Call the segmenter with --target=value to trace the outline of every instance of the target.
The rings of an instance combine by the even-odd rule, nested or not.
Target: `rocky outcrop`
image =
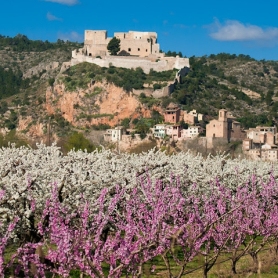
[[[101,124],[108,124],[111,126],[116,126],[123,118],[130,118],[132,119],[142,117],[150,118],[151,111],[140,103],[137,96],[130,92],[127,92],[111,83],[105,83],[97,82],[93,84],[89,84],[87,89],[78,89],[72,92],[68,91],[63,83],[57,84],[53,87],[48,87],[46,94],[46,109],[48,114],[54,114],[61,113],[62,116],[74,126],[85,127]]]
[[[45,124],[34,121],[34,119],[30,116],[25,117],[20,116],[18,120],[18,122],[17,131],[24,132],[24,131],[28,131],[28,134],[27,134],[30,139],[42,138],[45,136],[45,132],[46,126]]]

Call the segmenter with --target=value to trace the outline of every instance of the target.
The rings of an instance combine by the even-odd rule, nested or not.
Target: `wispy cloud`
[[[238,21],[234,20],[229,20],[222,24],[216,19],[214,23],[208,26],[211,30],[210,35],[213,39],[221,41],[254,41],[262,43],[278,43],[278,28],[275,27],[263,28],[259,26],[248,24],[244,24]]]
[[[78,4],[80,2],[77,0],[44,0],[47,2],[53,2],[65,5],[70,5],[70,6]]]
[[[175,28],[179,28],[183,29],[187,28],[187,26],[183,24],[175,24],[173,25]]]
[[[74,31],[67,33],[58,33],[58,38],[65,41],[76,41],[80,42],[83,41],[83,36],[80,34]]]
[[[49,12],[48,12],[46,16],[49,21],[62,21],[62,18],[59,18]]]

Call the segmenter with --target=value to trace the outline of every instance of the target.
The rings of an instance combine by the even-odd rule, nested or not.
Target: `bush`
[[[97,149],[97,147],[93,144],[86,138],[84,136],[82,133],[74,132],[68,139],[66,144],[65,145],[66,150],[69,151],[73,149],[78,150],[83,150],[81,151],[87,150],[87,152],[91,152]]]

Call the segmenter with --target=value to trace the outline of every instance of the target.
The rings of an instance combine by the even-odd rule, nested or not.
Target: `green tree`
[[[67,143],[65,145],[66,150],[69,151],[73,149],[78,150],[82,150],[83,152],[86,148],[87,152],[91,152],[98,148],[93,144],[86,138],[84,136],[82,133],[74,132],[68,139]]]
[[[115,37],[113,37],[109,42],[107,46],[107,50],[109,51],[111,55],[117,55],[117,54],[120,50],[120,39],[119,39]]]

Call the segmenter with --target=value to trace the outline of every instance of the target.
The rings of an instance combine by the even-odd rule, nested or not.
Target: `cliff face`
[[[46,94],[46,110],[48,114],[52,114],[61,113],[62,116],[74,126],[84,127],[93,125],[104,124],[108,124],[111,126],[117,125],[122,119],[127,118],[150,117],[150,110],[142,106],[137,97],[131,93],[128,93],[121,88],[117,87],[113,84],[96,82],[97,83],[89,85],[87,89],[81,89],[74,92],[67,91],[64,84],[58,84],[53,87],[48,87]]]

